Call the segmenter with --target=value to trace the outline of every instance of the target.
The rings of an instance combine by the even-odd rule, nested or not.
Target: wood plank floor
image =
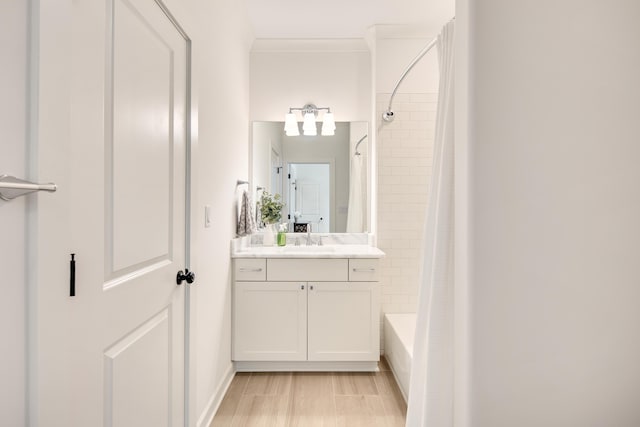
[[[233,426],[246,426],[349,427],[405,427],[406,405],[394,378],[383,358],[380,363],[380,371],[373,373],[345,373],[341,372],[325,373],[237,373],[232,382],[210,427]]]

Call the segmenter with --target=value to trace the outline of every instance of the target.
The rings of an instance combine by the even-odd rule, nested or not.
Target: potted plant
[[[284,203],[281,202],[281,198],[280,194],[273,195],[265,191],[261,194],[260,204],[261,220],[265,225],[278,223],[280,221],[282,213],[282,208],[284,207]]]
[[[274,244],[275,226],[281,219],[282,211],[284,204],[281,200],[280,194],[271,194],[266,191],[264,191],[261,196],[260,201],[260,208],[261,220],[265,227],[265,233],[263,239],[263,245],[269,246]]]

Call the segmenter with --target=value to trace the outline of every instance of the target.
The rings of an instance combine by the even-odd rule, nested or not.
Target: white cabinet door
[[[309,282],[308,303],[308,361],[379,361],[379,288],[377,282]]]
[[[301,361],[307,359],[307,286],[306,282],[236,282],[234,293],[234,326],[233,361]]]

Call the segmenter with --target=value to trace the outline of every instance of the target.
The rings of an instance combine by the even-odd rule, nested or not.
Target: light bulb
[[[321,135],[326,136],[331,136],[335,134],[336,125],[335,124],[333,113],[329,112],[328,112],[324,114],[323,119],[323,123],[321,133]]]
[[[297,136],[299,135],[299,131],[297,119],[296,120],[295,114],[290,112],[291,113],[286,114],[285,120],[285,124],[284,129],[287,136]]]

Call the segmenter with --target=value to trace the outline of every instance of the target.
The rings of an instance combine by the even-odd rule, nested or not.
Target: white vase
[[[264,231],[263,238],[263,246],[273,246],[275,243],[275,239],[276,231],[275,224],[266,224]]]

